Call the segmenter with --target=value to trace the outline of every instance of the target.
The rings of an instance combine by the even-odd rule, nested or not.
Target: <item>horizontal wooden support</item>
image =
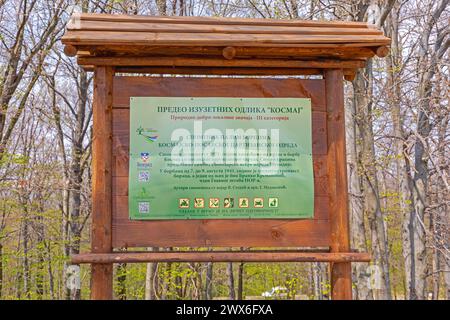
[[[200,67],[253,68],[293,68],[320,69],[331,68],[349,69],[365,67],[365,60],[298,60],[276,59],[234,59],[232,60],[212,58],[196,58],[158,57],[78,57],[78,65],[90,65],[142,67],[154,66],[161,67]]]
[[[345,253],[339,252],[334,253],[326,252],[309,252],[287,251],[193,251],[163,252],[124,252],[102,253],[88,253],[73,255],[70,262],[74,264],[99,263],[136,263],[159,262],[336,262],[370,262],[371,258],[369,253],[365,253],[349,252]]]
[[[323,75],[323,69],[293,68],[225,68],[203,67],[132,67],[122,66],[115,68],[116,73],[135,73],[158,74],[196,75],[214,75],[237,76],[289,76],[312,75]],[[354,77],[357,69],[345,69],[343,71],[347,80],[351,81]],[[90,72],[94,70],[94,65],[84,65],[83,68],[86,72]]]
[[[225,68],[203,67],[117,67],[115,72],[122,73],[138,73],[161,74],[197,75],[230,75],[234,76],[238,75],[245,76],[275,76],[279,75],[282,76],[313,75],[322,75],[322,69],[296,68]]]
[[[232,46],[236,51],[235,58],[281,58],[311,60],[329,59],[342,60],[367,59],[375,55],[378,46],[364,47],[354,47],[347,44],[322,46],[315,47],[307,44],[301,47],[265,47],[261,49],[260,47]],[[170,46],[148,45],[135,46],[123,45],[101,45],[89,46],[77,45],[78,53],[80,57],[80,51],[90,52],[92,56],[108,57],[117,56],[145,56],[150,57],[158,56],[177,57],[198,55],[206,58],[211,57],[221,58],[223,55],[224,46]]]

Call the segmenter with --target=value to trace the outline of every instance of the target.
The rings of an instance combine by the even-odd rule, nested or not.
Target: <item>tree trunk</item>
[[[117,265],[117,271],[116,269],[117,275],[117,288],[118,286],[117,296],[118,300],[127,300],[127,289],[126,285],[127,271],[127,264],[125,263],[121,263]]]
[[[66,254],[69,255],[79,254],[80,250],[80,244],[83,225],[81,221],[82,190],[84,170],[82,165],[84,150],[83,144],[85,135],[84,129],[85,121],[85,116],[87,111],[88,95],[88,90],[89,84],[86,72],[80,69],[78,84],[79,101],[77,105],[77,112],[75,116],[75,127],[71,133],[72,137],[71,153],[69,171],[67,178],[67,215],[68,219],[67,224],[67,239]],[[81,288],[72,287],[66,290],[66,299],[76,300],[80,300],[81,296]]]
[[[50,244],[48,244],[47,247],[47,270],[49,277],[49,289],[50,299],[53,300],[55,299],[54,277],[53,273],[52,264],[51,252],[50,248]]]
[[[410,244],[409,247],[409,256],[404,260],[409,266],[409,272],[406,272],[409,292],[409,299],[414,300],[421,300],[425,299],[426,281],[427,266],[426,245],[425,213],[425,209],[427,205],[428,181],[428,174],[427,159],[425,159],[425,147],[421,141],[418,141],[415,146],[415,174],[413,180],[414,187],[413,190],[413,200],[414,208],[409,213],[409,218],[406,222],[406,227]],[[422,111],[419,116],[419,124],[418,128],[419,134],[423,137],[429,135],[429,129],[425,128],[430,124],[425,124],[427,116]]]
[[[212,290],[213,284],[213,264],[212,262],[208,262],[206,268],[205,287],[205,299],[208,300],[212,300],[213,298]]]
[[[356,122],[357,115],[354,103],[346,103],[345,117],[346,123],[347,160],[350,212],[351,240],[352,248],[364,252],[368,252],[366,233],[366,229],[364,217],[364,204],[358,169],[358,154],[359,144],[356,137],[358,137]],[[353,275],[353,281],[355,285],[353,289],[353,295],[356,300],[373,300],[373,294],[371,290],[368,286],[367,265],[363,263],[352,263]]]
[[[167,299],[172,299],[170,289],[171,291],[172,283],[172,262],[167,262],[165,265],[165,269],[164,276],[166,280],[167,281],[163,281],[163,292],[162,297],[164,300]],[[167,247],[167,251],[173,251],[173,247],[169,247],[168,249]]]
[[[166,16],[167,14],[167,4],[166,0],[155,0],[156,2],[157,7],[158,11],[158,14],[162,16]]]
[[[0,243],[0,300],[2,299],[3,285],[3,246],[1,242]]]
[[[438,249],[435,245],[432,250],[433,257],[432,258],[431,264],[432,278],[432,300],[438,300],[439,298],[440,284],[440,253]],[[432,215],[430,215],[430,229],[433,233],[434,234],[438,234],[438,230],[437,226],[439,223],[438,215],[435,220]]]
[[[314,286],[313,284],[314,292],[314,299],[317,300],[323,300],[323,286],[322,271],[321,273],[322,266],[321,264],[317,262],[313,262],[312,265],[313,276],[313,280]]]
[[[450,300],[450,259],[447,255],[445,258],[442,254],[442,265],[444,266],[444,270],[443,274],[445,287],[445,293],[444,295],[445,299]],[[441,216],[442,221],[442,225],[444,229],[443,233],[444,245],[446,248],[450,248],[450,216],[448,213],[448,211],[442,210],[442,218]]]
[[[418,110],[417,127],[417,135],[414,147],[414,172],[412,193],[413,197],[413,208],[409,213],[409,219],[405,220],[404,228],[408,233],[409,245],[407,255],[405,259],[407,285],[408,295],[409,299],[424,299],[426,294],[426,282],[427,266],[426,243],[425,211],[428,206],[429,171],[428,164],[429,159],[427,142],[432,128],[432,121],[430,117],[432,110],[431,104],[432,80],[436,72],[437,62],[443,57],[449,46],[448,41],[444,42],[446,32],[440,29],[437,33],[444,32],[443,36],[437,35],[434,50],[431,50],[429,43],[432,31],[440,17],[442,13],[448,5],[449,0],[441,0],[435,7],[425,24],[418,42],[418,64],[419,83],[417,91]]]
[[[354,102],[358,117],[357,120],[361,148],[358,157],[359,166],[362,176],[362,187],[364,199],[364,210],[368,217],[371,237],[373,259],[376,267],[381,269],[380,274],[382,278],[379,289],[375,292],[376,299],[391,299],[389,269],[388,256],[389,258],[386,228],[381,210],[376,163],[373,132],[372,106],[372,102],[370,98],[372,94],[372,66],[370,60],[367,64],[365,71],[358,71],[355,80],[353,81],[354,95]]]
[[[244,263],[242,262],[240,262],[238,266],[238,278],[237,299],[239,300],[243,300],[243,286],[244,268]]]
[[[229,292],[229,298],[230,300],[234,300],[236,299],[235,292],[234,280],[233,267],[233,263],[231,262],[229,263],[227,263],[227,270],[226,268],[227,273],[227,277],[228,281],[227,280]]]
[[[431,89],[428,85],[422,84],[422,88],[419,89],[419,96],[422,100],[418,120],[418,134],[421,138],[416,139],[415,148],[413,187],[413,207],[409,214],[409,218],[405,222],[409,243],[408,255],[404,261],[409,267],[406,273],[408,286],[408,297],[412,300],[423,300],[426,296],[426,281],[427,265],[426,244],[425,209],[428,204],[428,180],[429,176],[428,159],[422,139],[427,139],[431,129],[427,112],[429,95],[427,94]]]
[[[181,300],[183,297],[183,287],[182,278],[180,275],[179,269],[180,267],[178,263],[176,266],[176,270],[174,282],[175,285],[176,299]],[[195,295],[195,299],[201,300],[201,289],[199,293],[198,287],[199,288],[198,284],[199,276],[199,275],[195,272],[197,275],[195,278],[196,288]],[[195,270],[195,264],[190,264],[190,267]]]
[[[310,300],[315,298],[315,289],[313,271],[314,273],[314,267],[313,263],[308,263],[308,285],[309,283],[308,290],[308,299]]]
[[[24,212],[22,219],[23,219],[22,224],[22,235],[23,257],[23,274],[22,272],[23,280],[23,290],[25,294],[25,298],[28,299],[31,297],[31,284],[30,273],[29,250],[29,241],[30,237],[29,232],[29,225],[28,214],[26,206],[27,206],[26,202],[22,200],[22,209]]]
[[[156,300],[157,294],[157,283],[158,279],[157,274],[157,270],[158,264],[156,263],[147,263],[146,271],[145,288],[145,300]],[[149,251],[159,251],[159,247],[148,248]]]
[[[400,80],[396,71],[402,65],[400,47],[398,43],[398,12],[393,12],[388,19],[388,25],[389,35],[392,39],[391,48],[391,54],[387,57],[388,77],[388,83],[391,88],[388,92],[388,96],[391,107],[392,119],[393,123],[394,147],[396,151],[396,169],[397,187],[399,207],[403,222],[402,229],[402,241],[403,255],[405,266],[405,271],[406,283],[410,283],[411,277],[414,278],[411,259],[415,254],[415,248],[414,241],[411,237],[411,212],[414,210],[412,205],[413,201],[411,179],[410,173],[411,169],[404,131],[404,123],[401,111],[401,93]],[[410,290],[407,285],[406,297],[410,296],[409,292]]]
[[[35,219],[36,223],[35,229],[37,234],[36,238],[37,242],[37,267],[35,279],[36,285],[36,291],[37,299],[43,299],[44,291],[44,279],[45,257],[45,232],[43,216],[44,214],[44,204],[40,202],[39,207],[39,212]]]

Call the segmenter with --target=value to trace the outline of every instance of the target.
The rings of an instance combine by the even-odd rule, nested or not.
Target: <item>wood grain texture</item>
[[[92,212],[91,214],[92,222],[91,252],[95,253],[107,253],[112,251],[112,136],[112,95],[114,70],[110,67],[99,67],[95,69],[94,78],[93,135],[92,147],[93,151],[92,166],[93,175],[92,178]],[[106,299],[112,299],[112,287],[113,269],[112,264],[92,264],[91,279],[91,298],[95,300]]]
[[[230,60],[222,58],[188,57],[190,58],[172,57],[138,57],[129,56],[125,57],[78,57],[78,65],[99,65],[122,66],[153,66],[160,67],[164,66],[175,67],[214,67],[237,68],[304,68],[308,69],[315,68],[323,69],[332,68],[362,68],[365,64],[365,60],[350,60],[346,61],[332,60],[295,60],[291,59],[287,60],[267,59],[234,59]]]
[[[316,252],[280,251],[247,251],[243,252],[237,251],[179,251],[175,252],[133,252],[119,253],[119,252],[99,254],[91,253],[74,255],[71,259],[72,263],[82,264],[85,263],[132,263],[165,262],[252,262],[256,263],[261,262],[366,262],[370,261],[370,255],[367,253],[358,253],[354,252],[342,253]]]
[[[129,108],[129,99],[133,96],[137,97],[141,96],[204,97],[212,96],[227,97],[271,97],[300,98],[311,98],[312,111],[326,111],[325,86],[324,80],[276,79],[232,78],[200,78],[162,77],[121,77],[115,77],[114,86],[113,108]]]
[[[323,58],[349,60],[354,59],[363,59],[375,56],[375,51],[378,47],[369,48],[361,47],[355,47],[355,44],[325,45],[305,44],[301,46],[291,47],[265,47],[261,48],[240,46],[235,48],[237,58],[266,57],[290,59],[294,59],[298,58],[314,60]],[[208,46],[204,47],[194,46],[176,46],[142,45],[138,46],[118,45],[102,45],[88,46],[78,45],[78,50],[87,52],[92,51],[98,56],[106,57],[115,55],[120,56],[128,55],[133,56],[192,56],[199,55],[207,57],[221,57],[224,47],[222,46]]]
[[[124,43],[131,43],[135,45],[143,42],[168,43],[178,41],[178,45],[185,45],[191,42],[201,45],[213,45],[213,42],[217,42],[221,45],[246,41],[250,47],[258,42],[269,43],[342,43],[348,42],[355,43],[368,43],[372,42],[389,44],[389,39],[383,36],[382,31],[374,26],[358,23],[341,22],[295,21],[260,19],[242,19],[204,18],[156,17],[104,15],[102,16],[84,14],[75,21],[71,19],[67,27],[67,31],[63,38],[64,43],[82,43],[99,44],[107,42],[111,44]]]
[[[178,16],[155,16],[135,15],[105,14],[87,13],[77,14],[81,21],[102,21],[125,22],[143,22],[166,23],[185,23],[211,25],[267,25],[276,26],[283,25],[292,26],[315,27],[321,26],[325,27],[348,28],[348,27],[361,28],[376,28],[375,25],[369,24],[365,22],[349,21],[324,21],[302,20],[263,19],[261,18],[231,18]],[[71,20],[69,25],[73,25],[73,21]]]
[[[219,33],[169,33],[147,32],[101,31],[70,30],[65,33],[63,40],[63,44],[80,45],[100,45],[104,44],[119,45],[123,45],[127,44],[134,45],[186,45],[209,46],[271,46],[284,45],[293,46],[305,44],[331,44],[352,43],[357,44],[388,45],[391,41],[382,35],[374,35],[360,34],[356,35],[348,34],[330,35],[318,34],[298,34],[244,33],[233,33],[229,34]]]
[[[169,23],[147,22],[135,22],[123,21],[119,24],[111,21],[97,21],[83,20],[81,24],[70,24],[67,29],[72,30],[99,31],[141,32],[170,33],[213,33],[236,34],[290,34],[305,35],[309,34],[332,35],[384,35],[381,30],[374,28],[364,28],[344,27],[338,28],[327,26],[283,26],[261,25],[236,25],[228,24],[211,26],[207,25],[187,23]]]
[[[209,220],[176,220],[132,221],[118,217],[113,223],[113,243],[115,247],[145,247],[149,246],[162,247],[174,246],[179,247],[285,247],[329,247],[329,220],[302,220],[284,219],[246,220],[242,219],[226,220],[213,219]],[[114,197],[116,209],[115,213],[127,211],[127,197]]]
[[[331,70],[325,72],[325,76],[328,120],[327,123],[328,147],[328,156],[329,202],[331,241],[330,252],[348,252],[350,248],[349,220],[348,201],[347,171],[345,135],[345,118],[343,84],[343,74],[342,70]],[[332,298],[338,300],[348,300],[352,298],[351,263],[340,262],[331,264],[331,276]]]
[[[113,247],[178,246],[211,246],[288,247],[295,246],[328,247],[330,243],[330,233],[328,215],[327,139],[326,126],[326,101],[324,97],[325,88],[323,80],[271,79],[171,78],[139,77],[114,77],[113,116],[113,148],[114,152],[113,169]],[[197,220],[169,221],[131,221],[128,217],[128,193],[127,189],[129,157],[129,102],[131,96],[174,96],[205,97],[209,96],[232,97],[288,97],[311,98],[312,102],[313,160],[315,179],[315,218],[310,220],[276,219]]]

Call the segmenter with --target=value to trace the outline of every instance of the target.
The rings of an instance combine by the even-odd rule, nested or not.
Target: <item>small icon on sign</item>
[[[138,134],[139,135],[143,136],[146,141],[151,142],[155,142],[158,137],[159,136],[155,134],[159,131],[152,128],[143,128],[141,125],[136,131]]]
[[[279,204],[278,198],[269,198],[268,205],[269,207],[274,208],[278,207],[278,203]]]
[[[239,198],[239,207],[242,208],[248,208],[249,206],[249,199],[247,198]]]
[[[204,208],[205,204],[204,198],[195,198],[194,201],[194,207],[197,208]]]
[[[209,208],[219,208],[219,204],[220,202],[219,198],[209,198]]]
[[[149,152],[143,152],[140,154],[142,162],[144,163],[148,163],[150,154]]]
[[[138,176],[138,181],[141,182],[148,182],[150,179],[150,172],[148,171],[139,171]]]
[[[144,214],[149,213],[150,207],[149,202],[138,202],[138,207],[139,213]]]
[[[224,198],[224,208],[233,208],[234,206],[234,198],[228,197],[226,198]]]
[[[257,208],[263,208],[264,206],[264,202],[263,198],[254,198],[254,207]]]
[[[190,204],[189,203],[189,199],[187,198],[180,198],[179,201],[179,208],[180,208],[184,209],[189,208]]]

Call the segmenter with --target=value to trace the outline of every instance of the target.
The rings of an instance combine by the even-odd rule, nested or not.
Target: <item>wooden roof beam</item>
[[[228,18],[206,17],[171,16],[170,17],[164,16],[127,15],[113,14],[115,15],[107,14],[83,13],[81,14],[77,14],[71,21],[75,24],[85,21],[112,21],[117,23],[124,22],[139,22],[156,23],[177,24],[182,23],[214,25],[254,25],[289,26],[320,27],[349,28],[364,28],[373,29],[377,28],[375,25],[364,22],[350,21],[330,21],[308,20],[289,20],[273,19],[251,18]]]

